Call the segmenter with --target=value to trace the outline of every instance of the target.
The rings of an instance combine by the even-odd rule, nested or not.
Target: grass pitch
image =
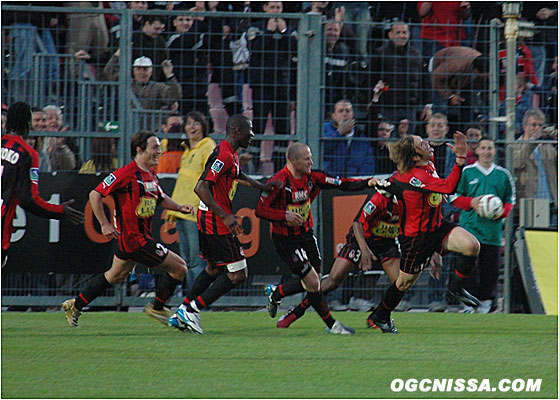
[[[557,317],[529,315],[487,315],[394,313],[399,335],[384,334],[365,328],[366,313],[333,313],[336,318],[357,330],[353,336],[329,335],[317,315],[311,311],[288,329],[275,329],[275,322],[264,312],[207,312],[202,314],[202,324],[207,333],[203,335],[186,334],[164,326],[140,313],[85,313],[80,319],[80,328],[69,329],[62,313],[3,313],[1,318],[2,348],[1,398],[394,398],[489,398],[557,398]],[[390,383],[395,378],[408,379],[463,378],[490,379],[493,386],[501,379],[542,378],[541,392],[391,392]]]

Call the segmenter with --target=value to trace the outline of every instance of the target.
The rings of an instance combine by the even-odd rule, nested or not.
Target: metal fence
[[[218,12],[6,6],[2,4],[2,101],[7,104],[21,99],[39,108],[56,104],[61,112],[51,125],[50,120],[33,128],[40,151],[48,152],[48,137],[67,138],[59,142],[75,156],[75,168],[99,154],[91,138],[114,139],[115,151],[102,150],[104,157],[117,157],[119,166],[128,161],[128,140],[138,129],[151,129],[168,138],[182,138],[183,132],[165,133],[167,116],[199,109],[209,119],[213,138],[222,139],[228,116],[241,112],[253,120],[255,140],[247,151],[253,158],[243,167],[248,173],[269,176],[284,164],[283,152],[289,140],[300,140],[310,145],[318,169],[346,163],[339,154],[339,147],[356,148],[363,148],[373,169],[328,171],[343,175],[383,174],[393,168],[380,144],[414,132],[425,136],[425,112],[446,114],[450,132],[478,125],[498,141],[500,163],[504,163],[504,26],[496,20],[432,25],[436,32],[458,31],[459,39],[450,50],[469,48],[456,53],[442,54],[444,37],[420,38],[423,25],[415,21],[404,25],[393,21],[359,20],[348,16],[342,25],[319,15]],[[557,26],[541,27],[537,39],[521,38],[517,50],[519,85],[516,126],[519,130],[522,115],[527,109],[538,105],[545,113],[550,126],[557,125],[556,78]],[[87,276],[57,280],[27,276],[3,278],[2,293],[14,297],[53,295],[66,282],[82,282]],[[334,105],[340,98],[350,101],[356,122],[354,136],[338,138],[325,135],[324,123],[333,120]],[[147,84],[134,71],[133,62],[143,55],[153,62],[153,75]],[[434,291],[439,298],[443,288],[421,283],[415,291],[426,294],[412,296],[417,304],[429,304],[428,291]],[[357,275],[342,296],[351,290],[370,300],[379,296],[356,284],[362,278]],[[314,207],[317,233],[321,234],[320,198]],[[263,302],[254,285],[247,283],[245,295],[252,293]],[[174,66],[170,73],[160,64],[169,58]],[[173,84],[180,88],[178,99],[173,93]],[[475,63],[471,60],[477,50],[481,55]],[[384,126],[390,138],[380,136]]]

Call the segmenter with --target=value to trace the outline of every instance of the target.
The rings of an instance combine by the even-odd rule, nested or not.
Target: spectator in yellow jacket
[[[198,206],[200,200],[194,192],[194,188],[204,170],[206,162],[216,145],[213,139],[208,136],[209,129],[207,121],[203,114],[197,111],[191,111],[186,116],[185,131],[187,135],[186,148],[182,156],[178,176],[172,196],[172,200],[194,205],[196,213],[187,215],[175,212],[168,212],[167,220],[176,220],[176,227],[179,237],[179,243],[180,255],[186,262],[188,266],[188,272],[185,290],[189,291],[192,284],[205,267],[205,262],[199,255],[199,247],[196,217]]]

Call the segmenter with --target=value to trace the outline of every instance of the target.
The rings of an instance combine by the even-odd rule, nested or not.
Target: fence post
[[[499,42],[501,22],[497,19],[493,19],[490,23],[490,37],[489,72],[489,101],[490,107],[489,122],[490,120],[489,129],[489,134],[492,139],[496,140],[498,137],[499,122],[494,118],[498,117],[499,99],[498,89],[499,87],[499,75],[498,54],[498,42]]]
[[[320,169],[322,165],[322,155],[320,138],[323,134],[323,127],[325,74],[324,62],[325,46],[323,16],[304,14],[300,20],[298,30],[298,48],[297,99],[297,133],[300,137],[309,147],[313,155],[314,167]],[[322,221],[323,215],[321,211],[321,197],[311,204],[311,211],[314,217],[316,234],[319,242],[323,246]]]
[[[128,9],[124,9],[120,19],[121,31],[121,35],[119,43],[120,52],[119,77],[119,103],[118,107],[120,140],[118,142],[118,150],[119,167],[125,165],[130,159],[129,151],[127,151],[130,140],[134,133],[132,131],[133,123],[132,125],[131,101],[130,96],[132,84],[131,71],[132,59],[132,51],[131,47],[132,39],[132,21],[133,13]]]

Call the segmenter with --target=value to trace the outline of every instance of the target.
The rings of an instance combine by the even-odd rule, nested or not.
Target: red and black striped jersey
[[[279,180],[284,184],[283,190],[276,188],[269,193],[262,192],[256,211],[257,216],[272,221],[272,233],[287,236],[299,235],[305,232],[311,232],[313,225],[313,219],[311,211],[311,204],[316,198],[322,189],[338,189],[344,191],[352,191],[361,190],[367,187],[368,179],[339,178],[331,176],[321,171],[314,170],[309,174],[304,174],[300,179],[296,179],[286,166],[268,181]],[[301,226],[293,227],[286,224],[285,215],[286,211],[295,212],[302,216],[305,221]]]
[[[64,218],[63,206],[50,204],[40,197],[38,188],[39,180],[39,159],[38,154],[33,148],[29,146],[20,135],[4,134],[1,140],[2,174],[2,204],[1,209],[2,231],[2,249],[7,250],[10,245],[10,240],[13,227],[12,224],[18,204],[26,210],[40,217],[55,219],[60,219]]]
[[[216,146],[206,162],[205,169],[199,180],[204,180],[212,183],[211,188],[211,192],[216,203],[228,214],[233,214],[232,207],[232,201],[235,195],[240,171],[238,154],[228,141],[224,140],[220,144]],[[216,215],[200,200],[197,217],[198,229],[205,234],[225,235],[231,233],[230,229],[224,224],[221,218]]]
[[[399,230],[399,218],[396,206],[392,200],[378,193],[375,193],[368,196],[355,218],[353,222],[359,222],[363,224],[363,228],[366,240],[367,238],[379,239],[394,238],[398,236]],[[354,236],[353,227],[351,227],[346,239],[350,239]]]
[[[135,251],[147,244],[152,238],[151,227],[153,215],[155,214],[156,205],[166,197],[160,185],[154,170],[145,171],[138,167],[135,160],[123,167],[116,170],[105,178],[94,190],[105,196],[112,195],[115,203],[115,213],[114,218],[115,226],[119,231],[118,242],[120,250],[127,253]]]
[[[395,173],[389,180],[390,184],[388,191],[396,196],[398,201],[398,212],[400,220],[400,233],[409,237],[413,237],[423,233],[435,231],[441,224],[443,195],[454,193],[461,176],[462,166],[455,165],[446,179],[442,179],[438,177],[434,164],[431,160],[427,165],[415,167],[406,174]]]

